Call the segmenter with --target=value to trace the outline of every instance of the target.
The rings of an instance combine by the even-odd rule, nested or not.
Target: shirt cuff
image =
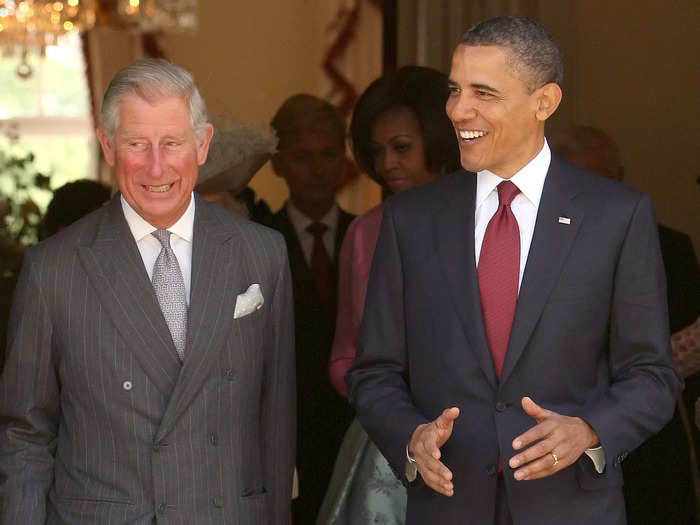
[[[417,466],[414,458],[410,454],[408,450],[408,445],[406,445],[406,456],[407,460],[405,466],[405,474],[406,478],[409,483],[413,482],[417,477]]]
[[[596,447],[590,448],[585,450],[585,454],[590,458],[594,465],[595,470],[598,474],[602,474],[604,472],[606,464],[605,453],[601,445]]]

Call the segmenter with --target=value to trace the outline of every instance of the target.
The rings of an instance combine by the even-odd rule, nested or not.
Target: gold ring
[[[558,464],[559,460],[559,459],[556,453],[552,451],[551,454],[552,457],[554,461],[553,464],[553,466],[556,466]]]

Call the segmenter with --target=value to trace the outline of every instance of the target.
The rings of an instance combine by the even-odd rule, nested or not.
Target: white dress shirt
[[[307,265],[310,265],[310,261],[314,242],[314,236],[305,229],[314,222],[315,222],[302,213],[290,200],[286,204],[286,210],[299,240]],[[340,212],[339,205],[335,204],[319,221],[328,227],[323,236],[323,242],[329,258],[333,261],[335,253],[335,241]]]
[[[551,160],[551,151],[545,138],[543,147],[535,157],[509,179],[504,179],[487,170],[479,171],[477,175],[477,183],[475,209],[475,252],[477,268],[479,260],[482,243],[488,223],[498,209],[499,203],[497,188],[498,184],[505,180],[509,180],[520,189],[520,193],[516,195],[511,204],[511,209],[518,223],[520,238],[519,289],[521,284],[534,232],[538,209],[547,173]],[[604,452],[601,446],[584,451],[593,462],[597,472],[602,473],[606,464]]]
[[[476,264],[478,265],[482,243],[488,223],[498,209],[499,203],[497,188],[498,184],[505,180],[509,180],[520,189],[520,193],[516,195],[511,204],[511,209],[517,221],[520,234],[520,254],[519,287],[521,283],[534,231],[538,208],[545,180],[551,159],[551,153],[546,140],[539,153],[527,164],[517,172],[509,179],[504,179],[487,170],[479,171],[477,175],[477,182],[475,212],[475,248]]]
[[[167,229],[171,232],[170,243],[179,265],[184,281],[186,297],[188,305],[190,301],[191,270],[192,262],[192,247],[195,206],[194,197],[191,196],[189,206],[177,222]],[[121,202],[124,215],[133,236],[136,242],[149,278],[152,279],[153,267],[162,247],[160,243],[151,233],[157,229],[140,216],[121,195]]]

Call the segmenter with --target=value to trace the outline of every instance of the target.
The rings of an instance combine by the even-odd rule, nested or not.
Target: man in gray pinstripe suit
[[[284,242],[280,235],[202,200],[192,192],[199,167],[205,160],[213,129],[206,121],[205,106],[188,71],[164,61],[145,59],[117,73],[105,95],[98,134],[106,160],[114,170],[120,191],[111,202],[28,252],[17,288],[10,324],[6,367],[0,381],[0,524],[283,524],[288,522],[295,440],[294,348],[291,286]],[[150,280],[166,250],[183,299],[185,335],[171,328],[171,314]],[[155,229],[170,241],[155,238]]]

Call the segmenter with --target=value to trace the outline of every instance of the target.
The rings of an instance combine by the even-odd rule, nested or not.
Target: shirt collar
[[[122,194],[120,198],[124,215],[133,236],[137,243],[157,229],[137,213],[129,204]],[[174,234],[192,244],[195,207],[195,202],[192,194],[190,202],[186,210],[178,220],[171,226],[167,229]]]
[[[297,232],[305,231],[307,227],[316,221],[314,221],[302,213],[291,201],[287,201],[286,205],[286,209],[290,219],[294,227]],[[318,221],[326,225],[330,231],[335,231],[339,218],[340,210],[336,202],[334,203],[330,210]]]
[[[551,152],[545,137],[543,148],[536,156],[509,179],[518,187],[523,195],[537,208],[538,208],[547,173],[551,160]],[[506,180],[487,170],[481,170],[477,175],[476,209],[482,204],[499,183]]]

